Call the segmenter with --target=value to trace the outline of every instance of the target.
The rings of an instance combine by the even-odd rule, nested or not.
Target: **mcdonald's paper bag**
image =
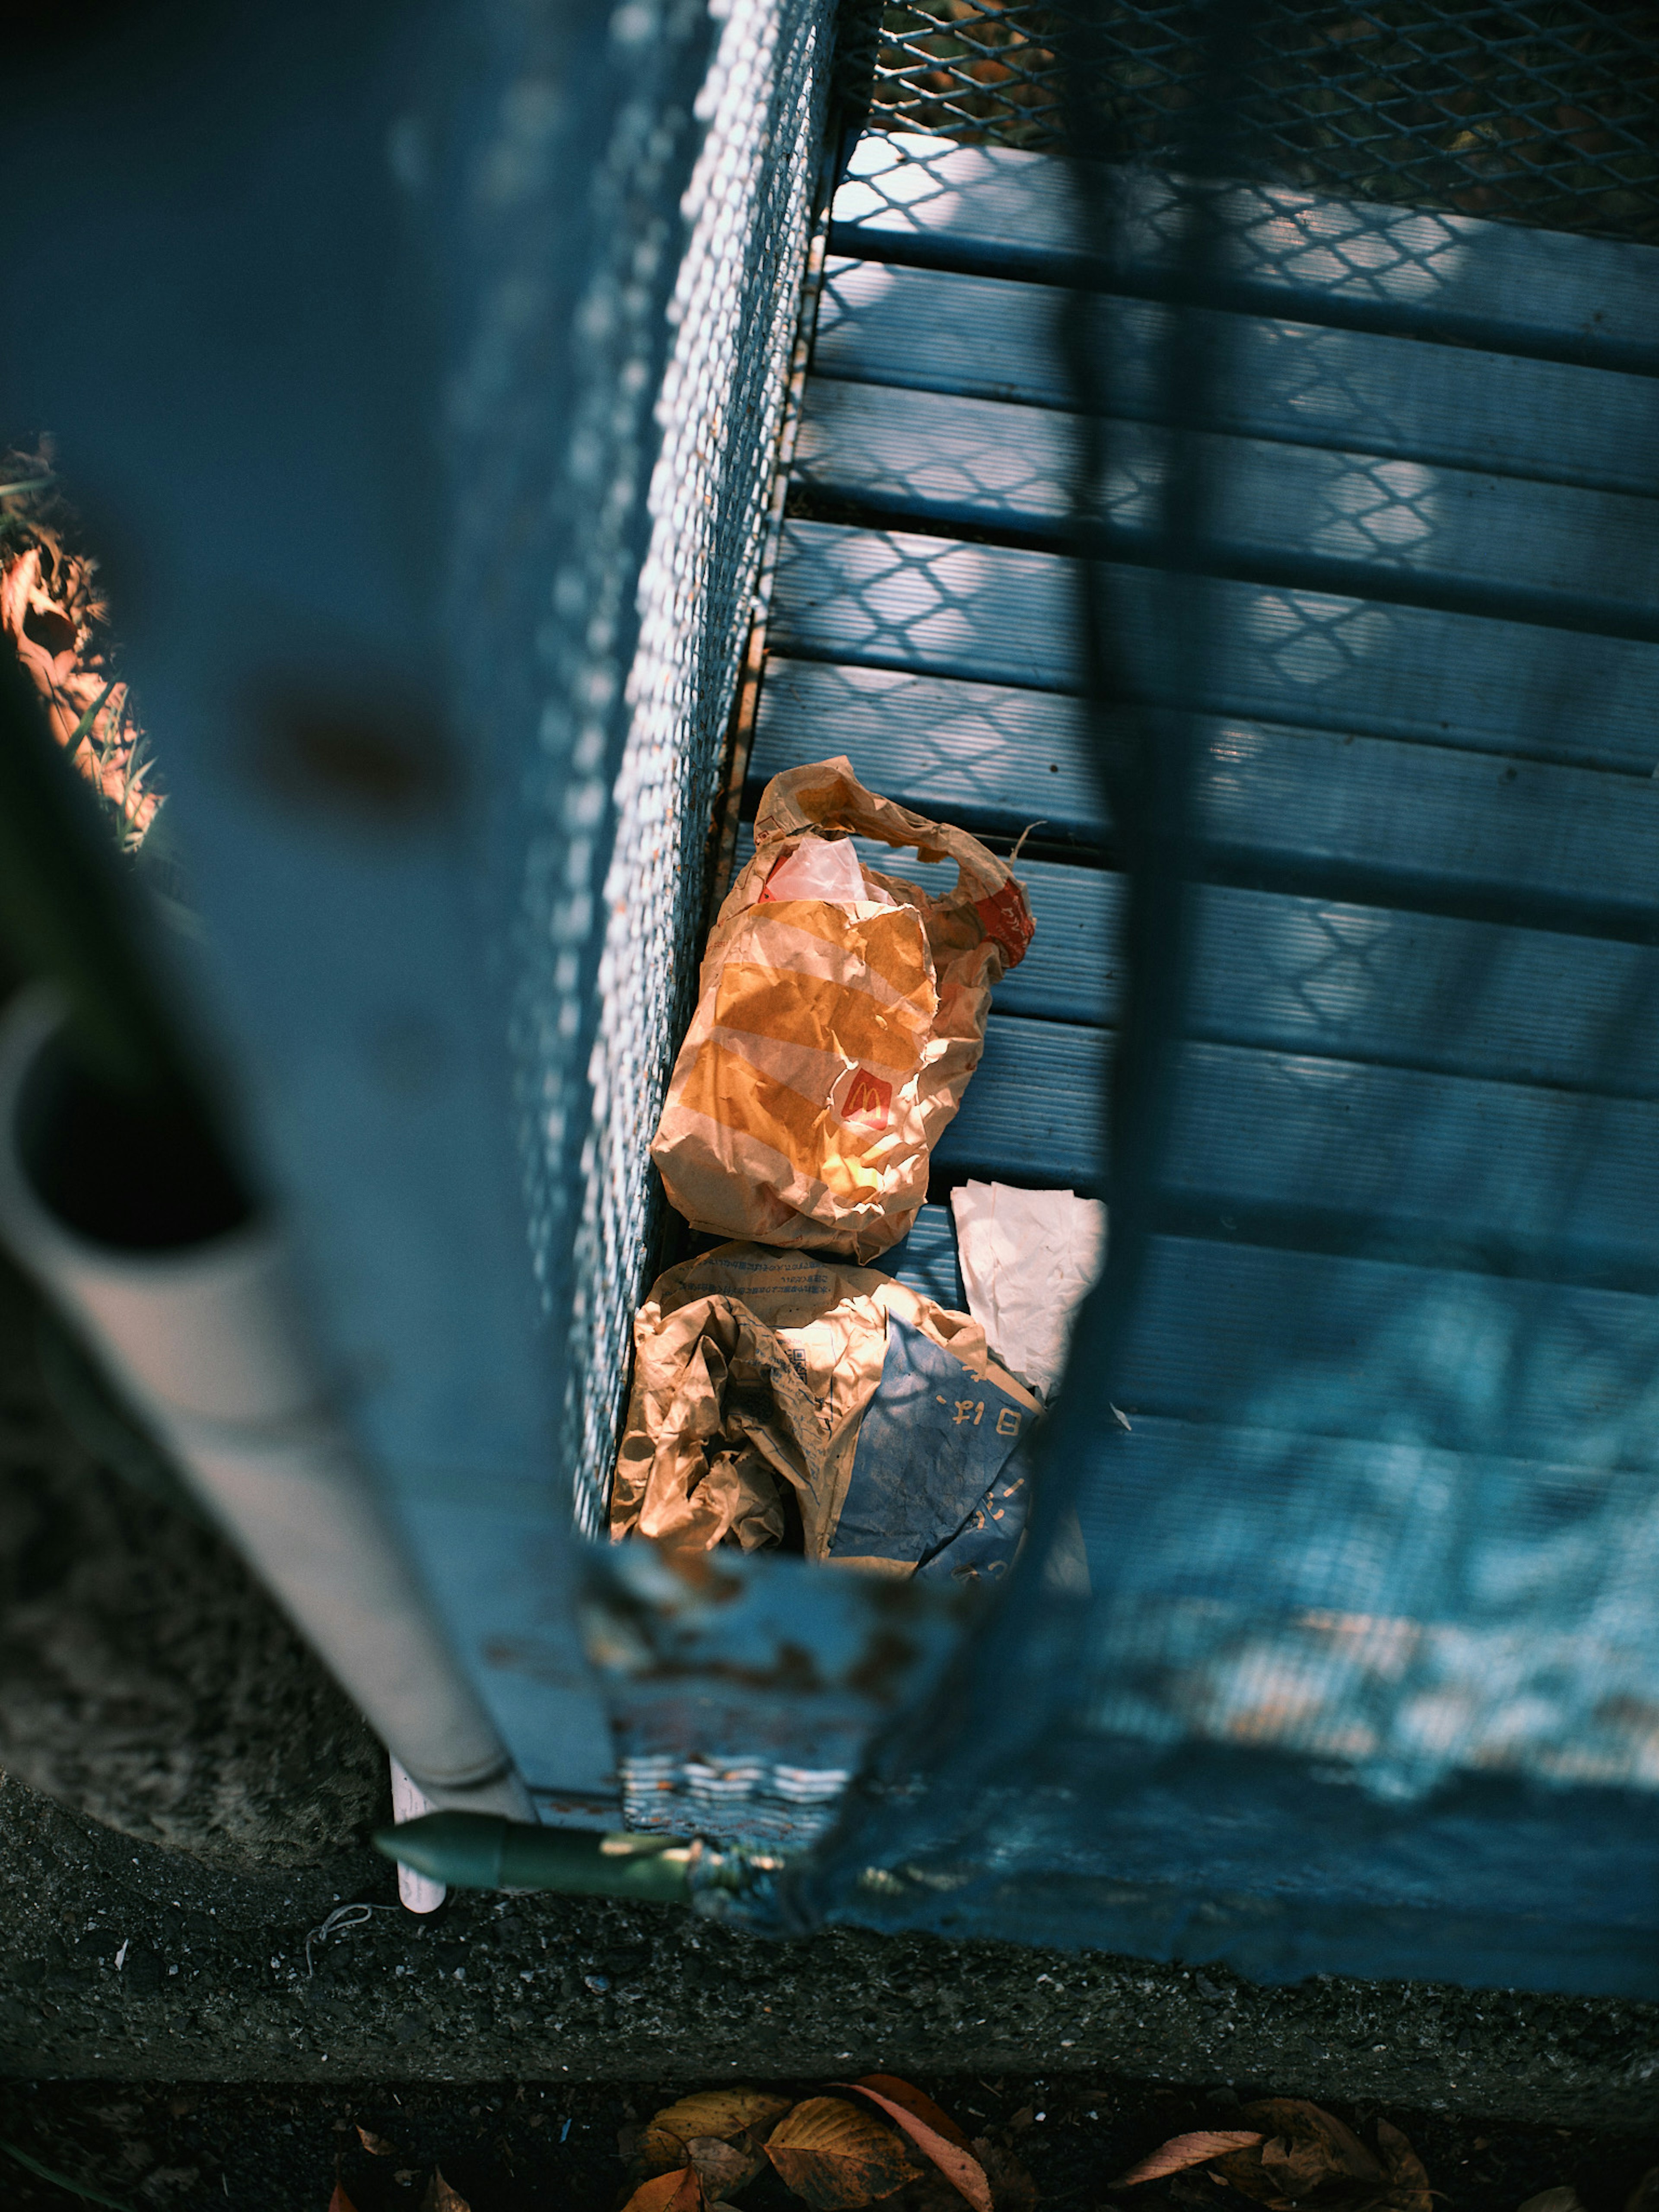
[[[932,1146],[955,1113],[981,1053],[993,984],[1024,955],[1033,927],[1024,894],[1006,865],[963,830],[928,821],[864,789],[843,757],[782,773],[765,787],[756,828],[756,852],[721,906],[702,964],[699,1005],[675,1066],[652,1152],[671,1200],[697,1230],[781,1246],[820,1248],[867,1261],[903,1237],[926,1194]],[[845,838],[856,835],[958,864],[956,886],[941,899],[863,866]]]
[[[677,1549],[786,1547],[831,1565],[981,1582],[998,1578],[1012,1562],[1023,1534],[1030,1490],[1028,1447],[1039,1401],[988,1352],[982,1328],[876,1272],[734,1242],[665,1273],[653,1286],[635,1322],[635,1377],[612,1492],[611,1534],[618,1540],[636,1531]]]

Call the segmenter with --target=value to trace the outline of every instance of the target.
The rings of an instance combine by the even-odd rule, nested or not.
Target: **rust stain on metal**
[[[821,1694],[828,1686],[815,1655],[800,1644],[785,1641],[777,1646],[775,1659],[769,1665],[749,1665],[710,1656],[690,1659],[655,1658],[635,1679],[653,1681],[702,1681],[728,1684],[790,1696]]]
[[[721,1604],[729,1604],[744,1595],[746,1585],[742,1577],[716,1564],[716,1555],[712,1552],[661,1547],[657,1554],[662,1564],[697,1597]]]
[[[843,1679],[847,1686],[880,1702],[888,1703],[902,1692],[904,1680],[920,1656],[920,1648],[914,1639],[890,1627],[879,1627],[869,1638],[860,1657]]]

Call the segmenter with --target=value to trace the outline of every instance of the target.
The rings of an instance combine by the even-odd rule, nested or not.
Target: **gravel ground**
[[[744,1936],[672,1910],[566,1899],[459,1893],[430,1922],[402,1913],[389,1864],[362,1852],[307,1870],[237,1876],[116,1834],[9,1783],[0,1792],[0,2072],[14,2077],[324,2083],[337,2081],[684,2082],[883,2069],[997,2076],[1045,2065],[1056,2075],[1231,2086],[1586,2129],[1659,2124],[1659,2006],[1322,1979],[1286,1989],[1260,1990],[1226,1976],[1112,1959],[839,1930],[786,1944]],[[358,1899],[378,1908],[356,1926],[305,1946],[335,1904]]]

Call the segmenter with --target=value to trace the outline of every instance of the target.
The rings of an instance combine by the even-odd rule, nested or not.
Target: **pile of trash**
[[[932,1152],[981,1060],[993,986],[1026,954],[1035,926],[1012,866],[962,830],[927,820],[864,788],[843,757],[781,774],[763,793],[753,854],[720,907],[703,957],[697,1009],[675,1066],[652,1152],[670,1200],[696,1231],[731,1240],[669,1271],[655,1283],[636,1317],[635,1380],[611,1497],[612,1537],[640,1533],[672,1549],[787,1549],[831,1565],[968,1582],[996,1580],[1012,1564],[1026,1527],[1034,1431],[1063,1367],[1069,1319],[1103,1254],[1105,1209],[1076,1196],[969,1182],[953,1199],[969,1313],[952,1312],[867,1264],[906,1237],[927,1195]],[[854,837],[957,863],[956,887],[939,899],[863,863]]]

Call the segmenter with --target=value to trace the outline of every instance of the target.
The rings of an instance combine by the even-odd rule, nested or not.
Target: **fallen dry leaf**
[[[1210,2182],[1228,2184],[1273,2212],[1431,2212],[1432,2194],[1425,2171],[1406,2136],[1385,2120],[1377,2124],[1378,2155],[1338,2118],[1305,2100],[1266,2099],[1241,2107],[1239,2118],[1252,2124],[1249,2130],[1195,2131],[1171,2138],[1119,2177],[1114,2186],[1125,2187],[1174,2176],[1171,2192],[1193,2206],[1206,2201],[1195,2170],[1202,2168]],[[1573,2207],[1522,2208],[1522,2212],[1573,2212]]]
[[[1539,2193],[1525,2201],[1518,2212],[1585,2212],[1582,2201],[1575,2187],[1569,2185],[1560,2185]]]
[[[939,2171],[930,2167],[920,2179],[906,2185],[894,2197],[885,2201],[896,2212],[962,2212],[963,2200],[959,2192]]]
[[[389,2139],[367,2130],[360,2124],[356,2130],[364,2148],[374,2155],[386,2157],[399,2155],[398,2148]]]
[[[1030,2176],[1011,2151],[984,2138],[975,2138],[970,2147],[985,2172],[991,2188],[995,2212],[1035,2212],[1039,2194]]]
[[[1368,2183],[1385,2179],[1384,2170],[1379,2160],[1342,2121],[1308,2100],[1270,2098],[1241,2108],[1241,2116],[1261,2125],[1267,2137],[1262,2147],[1263,2164],[1278,2169],[1303,2192],[1338,2174]]]
[[[758,2171],[763,2161],[763,2143],[771,2124],[789,2110],[793,2100],[741,2084],[689,2095],[656,2113],[641,2133],[637,2151],[648,2173],[682,2169],[690,2159],[689,2144],[694,2140],[713,2141],[732,2147],[746,2162],[741,2179],[722,2179],[719,2187],[727,2191],[740,2187]]]
[[[1648,2170],[1640,2179],[1626,2201],[1623,2212],[1659,2212],[1659,2166]]]
[[[717,2197],[741,2187],[760,2169],[764,2154],[751,2154],[712,2136],[690,2137],[685,2146],[691,2163],[703,2185],[705,2193]]]
[[[840,2212],[886,2197],[923,2172],[902,2136],[865,2109],[838,2098],[819,2097],[803,2100],[780,2121],[764,2144],[765,2154],[787,2186],[818,2212]]]
[[[50,484],[50,465],[42,465],[47,482],[38,488],[46,496],[0,497],[0,516],[8,526],[0,544],[0,633],[34,686],[52,730],[80,774],[96,787],[118,817],[121,840],[130,851],[141,842],[161,801],[144,787],[154,775],[149,741],[134,719],[129,686],[112,677],[106,652],[108,611],[97,583],[97,562],[65,544],[64,529],[74,534],[73,517]],[[15,480],[21,455],[0,457],[0,476]]]
[[[467,2202],[447,2180],[439,2169],[435,2168],[422,2200],[422,2212],[471,2212]]]
[[[967,2148],[969,2140],[966,2133],[926,2094],[900,2077],[875,2073],[860,2078],[852,2086],[893,2100],[959,2148]]]
[[[356,2208],[341,2184],[336,2180],[327,2212],[356,2212]]]
[[[1172,2137],[1113,2181],[1112,2187],[1127,2187],[1157,2179],[1259,2144],[1264,2140],[1259,2131],[1235,2130],[1200,2130]]]
[[[1316,2205],[1322,2212],[1369,2212],[1389,2201],[1389,2178],[1382,2164],[1340,2120],[1305,2100],[1267,2099],[1241,2107],[1239,2117],[1263,2131],[1259,2147],[1235,2151],[1214,2161],[1213,2170],[1233,2186],[1274,2212],[1295,2212],[1304,2205]]]
[[[961,2132],[942,2111],[911,2086],[894,2077],[869,2076],[854,2084],[839,2084],[873,2100],[900,2128],[977,2212],[994,2212],[991,2191],[983,2167],[967,2148]],[[915,2109],[919,2104],[944,2125],[942,2129]],[[873,2085],[878,2081],[887,2083],[885,2090]],[[903,2093],[901,2098],[890,2094],[892,2089]]]
[[[642,2183],[628,2200],[623,2212],[698,2212],[705,2202],[701,2181],[694,2168],[689,2165],[652,2178]]]
[[[1169,2178],[1166,2192],[1176,2203],[1195,2208],[1202,2208],[1207,2212],[1216,2205],[1218,2194],[1226,2185],[1206,2166],[1176,2172]]]
[[[1431,2212],[1432,2195],[1425,2170],[1405,2134],[1387,2121],[1379,2119],[1376,2124],[1377,2142],[1389,2182],[1389,2203],[1396,2212]]]
[[[1020,2133],[1028,2130],[1035,2124],[1035,2109],[1030,2104],[1020,2108],[1006,2121],[1006,2125],[1009,2132]]]

